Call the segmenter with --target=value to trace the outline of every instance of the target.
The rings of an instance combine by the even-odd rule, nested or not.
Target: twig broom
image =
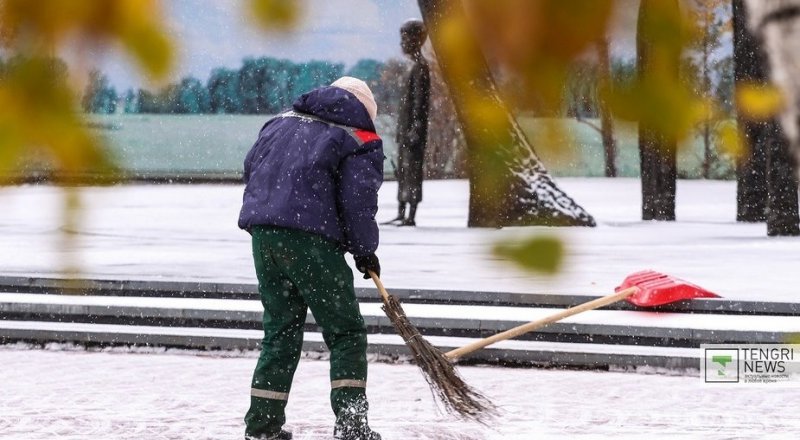
[[[424,339],[416,327],[410,322],[399,301],[387,292],[378,276],[374,272],[368,271],[382,297],[383,303],[383,310],[392,323],[397,333],[402,337],[427,381],[435,398],[442,402],[448,412],[457,414],[463,417],[482,422],[496,414],[496,408],[487,398],[471,387],[462,379],[449,359],[441,352]]]

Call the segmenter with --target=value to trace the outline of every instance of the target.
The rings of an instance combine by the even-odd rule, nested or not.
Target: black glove
[[[354,260],[358,271],[364,274],[364,279],[369,279],[371,278],[368,271],[372,271],[380,278],[380,266],[378,258],[374,253],[364,256],[354,256]]]

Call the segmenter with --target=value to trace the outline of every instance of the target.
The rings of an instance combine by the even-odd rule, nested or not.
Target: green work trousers
[[[365,326],[354,291],[352,271],[345,261],[343,251],[334,243],[321,236],[297,230],[274,227],[258,226],[252,229],[252,247],[260,297],[264,308],[262,349],[253,375],[251,393],[251,405],[245,417],[247,436],[256,437],[278,433],[285,421],[285,409],[294,373],[300,357],[307,311],[311,310],[317,324],[321,327],[324,340],[330,351],[331,404],[338,421],[345,417],[356,415],[366,423],[367,405],[365,393],[367,374],[366,350],[367,343]]]

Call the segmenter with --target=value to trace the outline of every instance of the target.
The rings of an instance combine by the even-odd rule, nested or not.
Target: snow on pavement
[[[426,181],[416,228],[381,227],[380,255],[386,288],[407,288],[599,295],[608,294],[628,273],[650,268],[684,278],[731,299],[799,302],[796,286],[800,280],[797,269],[800,246],[800,237],[767,238],[765,224],[735,223],[735,181],[679,181],[677,191],[677,222],[644,222],[640,220],[640,187],[637,179],[560,178],[558,184],[598,219],[597,228],[507,228],[500,230],[466,228],[468,189],[467,181]],[[59,276],[64,263],[82,262],[83,276],[90,278],[255,283],[248,235],[235,227],[242,194],[241,185],[128,185],[81,190],[86,204],[75,250],[62,248],[61,189],[47,185],[0,188],[0,275],[23,276]],[[499,240],[512,240],[536,234],[555,234],[568,244],[566,267],[558,276],[551,278],[520,271],[490,254],[491,245]],[[386,220],[396,214],[396,182],[387,182],[380,191],[378,220]],[[356,276],[357,286],[370,287],[371,283]]]
[[[459,368],[469,383],[478,388],[500,406],[503,414],[489,427],[462,421],[438,413],[426,384],[414,364],[369,363],[370,421],[386,440],[415,439],[441,440],[593,438],[642,439],[649,438],[744,439],[794,439],[800,430],[796,389],[778,388],[706,387],[699,377],[610,372],[464,367]],[[51,345],[45,350],[32,350],[20,343],[0,347],[0,439],[30,440],[203,439],[242,439],[243,415],[248,405],[249,381],[257,353],[209,352],[154,349],[88,351],[71,346]],[[309,358],[301,360],[288,406],[288,428],[294,431],[296,440],[331,438],[333,419],[328,402],[328,362]]]

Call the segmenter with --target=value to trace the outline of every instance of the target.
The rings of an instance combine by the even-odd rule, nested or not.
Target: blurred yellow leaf
[[[165,77],[172,69],[173,51],[172,44],[160,18],[159,3],[155,0],[1,0],[0,5],[0,41],[11,57],[5,65],[0,78],[0,106],[15,110],[0,114],[2,151],[0,163],[6,173],[19,168],[12,178],[25,177],[26,173],[45,171],[52,174],[53,180],[63,183],[75,183],[89,174],[111,178],[115,173],[114,161],[100,141],[89,132],[78,109],[76,95],[67,79],[66,65],[50,58],[68,45],[79,52],[116,42],[120,43],[147,75],[157,79]],[[87,66],[77,65],[79,71]],[[85,54],[76,57],[80,61]]]
[[[118,41],[124,46],[146,74],[156,79],[163,79],[172,69],[173,50],[171,41],[160,18],[159,2],[152,0],[2,0],[0,4],[0,38],[3,45],[32,56],[36,52],[47,53],[69,42],[84,47],[92,47]]]
[[[19,0],[2,0],[0,4],[0,28],[2,28],[3,44],[9,46],[15,43],[21,43],[25,45],[34,45],[41,44],[49,46],[63,38],[68,32],[83,25],[91,15],[90,11],[95,5],[85,0],[72,1],[68,0],[41,0],[37,1]]]
[[[601,92],[609,103],[615,116],[628,121],[634,121],[665,138],[680,141],[688,137],[699,123],[708,120],[717,112],[712,102],[699,96],[679,75],[681,55],[684,49],[698,30],[690,17],[681,13],[675,1],[660,1],[650,1],[640,6],[637,31],[637,54],[638,60],[636,81],[627,87]]]
[[[737,98],[738,110],[746,117],[753,120],[763,120],[768,119],[776,115],[785,106],[785,101],[782,94],[775,87],[750,84],[745,84],[737,87]]]
[[[494,246],[494,254],[500,257],[507,258],[525,269],[548,274],[554,274],[559,271],[564,259],[565,250],[562,241],[554,237],[540,237],[531,238],[520,242],[502,242]]]
[[[612,0],[572,0],[567,2],[559,0],[499,0],[490,2],[481,0],[470,0],[464,3],[469,13],[471,24],[488,52],[489,58],[495,60],[519,76],[525,86],[519,91],[526,95],[521,101],[535,100],[549,110],[559,107],[563,92],[563,85],[574,60],[594,46],[595,42],[605,35],[613,4]],[[459,46],[454,38],[452,44],[455,52]],[[453,59],[468,59],[462,57]]]
[[[648,126],[660,133],[679,140],[689,135],[698,122],[706,119],[713,111],[713,107],[710,102],[700,99],[687,87],[667,78],[654,78],[653,80],[637,84],[630,88],[617,90],[608,95],[613,114],[623,120],[643,122]]]
[[[300,18],[302,5],[298,1],[286,0],[249,0],[249,6],[248,11],[257,24],[267,29],[271,29],[276,28],[280,30],[286,30],[290,29],[296,25]]]
[[[171,72],[173,61],[173,50],[171,42],[166,35],[155,28],[151,26],[134,26],[121,36],[122,43],[128,49],[142,69],[155,79],[163,79]]]
[[[507,114],[499,107],[486,102],[490,97],[483,94],[473,93],[469,93],[466,98],[467,104],[467,115],[472,119],[474,124],[487,130],[493,130],[507,123]]]
[[[609,0],[573,0],[566,2],[559,0],[497,0],[490,2],[482,0],[470,0],[465,3],[481,39],[485,41],[492,55],[514,68],[522,71],[548,60],[563,62],[570,62],[605,33],[613,2]]]
[[[32,57],[28,58],[16,57],[5,65],[0,80],[0,108],[15,109],[0,114],[0,184],[9,184],[26,177],[30,173],[47,172],[55,182],[64,185],[83,183],[86,174],[103,175],[106,181],[113,178],[115,169],[110,157],[84,126],[76,110],[76,101],[66,82],[66,74],[58,63],[51,59]],[[68,252],[73,252],[75,237],[73,233],[80,218],[81,206],[80,195],[75,188],[67,188],[62,220],[65,228],[61,238],[61,246]],[[61,262],[66,276],[78,274],[77,260],[69,259]]]
[[[0,120],[0,127],[5,127],[0,138],[3,153],[0,157],[0,167],[5,168],[27,167],[26,162],[35,167],[31,171],[49,171],[57,181],[70,183],[89,174],[111,176],[115,169],[111,158],[85,127],[77,111],[77,102],[65,79],[61,77],[55,61],[39,58],[16,58],[6,68],[0,83],[0,107],[13,108],[14,112],[4,112]]]
[[[721,149],[723,153],[735,159],[743,156],[745,152],[745,145],[743,141],[742,136],[735,123],[724,123],[718,130],[718,135]]]
[[[83,205],[79,189],[73,187],[67,187],[63,189],[64,214],[60,247],[67,253],[74,254],[79,238],[77,232],[81,223],[83,210],[82,209]],[[67,259],[62,262],[62,273],[68,278],[78,278],[81,272],[80,268],[79,261],[75,259]]]
[[[482,91],[469,87],[467,79],[473,77],[472,73],[481,68],[482,59],[476,57],[470,46],[470,30],[469,25],[461,15],[449,15],[442,23],[439,30],[442,42],[441,52],[436,56],[445,60],[459,60],[448,64],[449,69],[443,73],[448,75],[447,80],[465,92],[482,93]]]

